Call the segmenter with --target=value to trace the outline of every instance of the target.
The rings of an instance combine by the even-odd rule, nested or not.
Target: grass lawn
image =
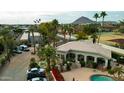
[[[100,38],[100,42],[106,44],[110,45],[114,45],[117,44],[111,41],[109,41],[107,40],[118,39],[124,39],[124,34],[120,33],[110,32],[105,32],[107,33],[102,33],[101,37]]]

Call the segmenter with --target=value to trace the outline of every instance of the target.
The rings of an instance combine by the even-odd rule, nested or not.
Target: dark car
[[[37,77],[41,77],[45,78],[46,77],[45,72],[45,70],[41,68],[37,69],[39,68],[33,68],[27,71],[27,80],[31,80],[33,78]]]
[[[13,53],[21,54],[22,52],[18,47],[14,49],[13,48]]]

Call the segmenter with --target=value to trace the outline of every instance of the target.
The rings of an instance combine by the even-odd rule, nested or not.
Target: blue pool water
[[[91,76],[90,80],[93,81],[115,81],[110,77],[102,75],[94,75],[92,76]]]

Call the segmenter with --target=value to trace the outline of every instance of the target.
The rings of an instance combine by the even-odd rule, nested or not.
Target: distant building
[[[33,38],[32,33],[24,32],[21,38],[20,37],[20,41],[27,41],[31,43],[33,43]],[[38,44],[41,42],[40,33],[36,32],[34,32],[34,41],[37,45]]]

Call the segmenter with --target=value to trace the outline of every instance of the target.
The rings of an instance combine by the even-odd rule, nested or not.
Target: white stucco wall
[[[93,56],[95,58],[94,61],[95,62],[97,62],[97,58],[100,58],[98,57],[106,59],[105,60],[105,67],[107,67],[109,58],[107,58],[101,55],[93,53],[82,52],[76,51],[71,51],[71,53],[73,53],[77,55],[79,55],[80,54],[86,56],[84,57],[85,63],[87,59],[85,58],[88,56]],[[57,51],[57,54],[64,55],[66,58],[66,54],[68,53],[64,52]],[[80,63],[79,62],[77,59],[77,56],[76,58],[76,62]]]

